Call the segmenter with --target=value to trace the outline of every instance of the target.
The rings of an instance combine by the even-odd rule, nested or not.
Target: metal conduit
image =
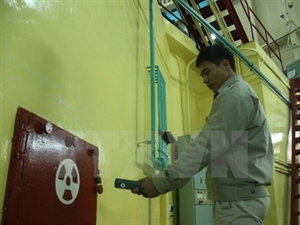
[[[156,159],[156,96],[155,91],[156,93],[155,82],[155,52],[154,47],[155,49],[154,28],[154,7],[153,0],[149,0],[149,11],[150,25],[149,23],[150,29],[150,73],[151,79],[150,77],[151,89],[151,157],[153,161]]]
[[[151,158],[155,169],[161,170],[167,166],[168,162],[168,153],[167,144],[159,132],[166,132],[167,128],[166,105],[166,100],[165,81],[160,71],[159,67],[155,65],[155,45],[154,22],[154,5],[153,0],[149,0],[149,10],[150,44],[150,66],[151,104]],[[159,144],[156,143],[156,137],[159,133],[160,137],[158,138]],[[158,158],[156,155],[156,151],[158,151]],[[157,121],[158,123],[158,131],[157,128]],[[157,90],[157,95],[155,94]],[[157,145],[159,147],[157,150]],[[155,115],[158,114],[158,116]]]
[[[182,0],[173,0],[178,3],[188,12],[202,25],[208,30],[216,36],[220,41],[222,43],[226,46],[227,46],[230,51],[235,55],[259,77],[285,104],[289,106],[290,109],[291,104],[290,100],[282,93],[280,91],[260,70],[254,66],[252,62],[245,57],[236,47],[221,35],[219,34],[217,30],[213,27],[201,16],[191,7],[185,2]]]

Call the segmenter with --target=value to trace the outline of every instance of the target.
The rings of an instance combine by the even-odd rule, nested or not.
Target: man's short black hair
[[[226,48],[222,45],[218,44],[214,44],[214,45],[207,46],[201,49],[196,61],[196,66],[198,67],[205,61],[216,64],[218,66],[219,66],[221,61],[225,59],[226,59],[229,61],[230,65],[235,72],[235,64],[233,54]]]

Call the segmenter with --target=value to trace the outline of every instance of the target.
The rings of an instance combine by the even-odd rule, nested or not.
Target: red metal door
[[[98,166],[98,148],[65,131],[49,122],[20,107],[17,112],[10,164],[9,169],[3,211],[2,225],[35,224],[51,225],[56,224],[96,224],[97,190],[102,189]]]

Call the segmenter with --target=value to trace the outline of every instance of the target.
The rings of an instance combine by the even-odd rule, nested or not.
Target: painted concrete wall
[[[1,26],[1,85],[0,188],[0,203],[2,208],[4,198],[16,110],[20,106],[32,112],[98,147],[100,154],[100,171],[105,192],[98,196],[97,224],[169,224],[167,211],[169,203],[168,195],[151,201],[124,191],[114,188],[114,179],[118,177],[130,179],[138,179],[155,172],[149,159],[150,145],[142,145],[138,148],[136,143],[150,139],[150,89],[149,74],[146,68],[150,63],[149,38],[149,1],[80,1],[40,0],[26,1],[4,0],[0,2]],[[186,83],[182,80],[188,58],[196,55],[196,50],[192,41],[173,26],[165,22],[160,13],[157,4],[155,5],[156,49],[156,59],[167,82],[167,103],[169,128],[175,136],[183,135],[183,110],[181,106],[181,88]],[[177,34],[181,44],[190,48],[183,60],[176,58],[169,48],[165,31],[170,25],[169,32]]]
[[[1,5],[1,58],[0,91],[1,95],[0,148],[0,200],[1,208],[4,198],[6,180],[9,162],[16,109],[21,106],[85,140],[97,146],[100,152],[100,170],[104,188],[104,194],[98,196],[97,224],[173,224],[173,220],[169,218],[168,207],[172,200],[170,194],[150,201],[113,187],[114,179],[118,177],[136,179],[155,173],[150,160],[150,146],[142,143],[139,148],[136,144],[150,139],[150,85],[149,74],[146,67],[150,65],[148,1],[93,1],[25,0],[21,1],[11,0],[2,0]],[[194,43],[180,31],[161,17],[158,7],[155,3],[156,64],[160,67],[166,81],[167,97],[168,129],[172,131],[175,137],[190,133],[197,134],[204,122],[212,102],[212,95],[202,83],[193,62],[197,54]],[[265,90],[260,83],[256,90],[265,102],[270,98],[264,99]],[[286,141],[279,145],[281,154],[277,156],[285,155]],[[278,112],[271,107],[267,112],[271,119]],[[288,120],[285,107],[283,113],[279,115],[284,122]]]
[[[279,0],[259,1],[261,0],[251,0],[253,9],[258,17],[267,29],[275,39],[284,35],[287,31],[291,31],[296,28],[300,25],[300,19],[299,15],[300,5],[299,1]],[[280,16],[285,15],[282,17]],[[276,24],[276,26],[273,25]]]
[[[272,37],[277,41],[277,43],[280,47],[281,57],[283,61],[284,69],[289,65],[300,58],[300,34],[299,30],[300,24],[300,18],[299,14],[300,8],[300,1],[278,0],[272,0],[266,1],[252,0],[252,7],[256,14]],[[255,22],[259,29],[262,35],[266,35],[264,31],[259,24]],[[273,59],[279,67],[280,65],[278,59],[271,53]],[[260,37],[258,36],[257,40],[261,45],[265,45]],[[276,53],[278,50],[275,45],[272,45]],[[272,43],[270,36],[268,38],[269,43]]]

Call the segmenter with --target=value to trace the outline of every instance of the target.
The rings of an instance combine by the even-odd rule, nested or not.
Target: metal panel
[[[213,209],[212,205],[197,205],[195,206],[196,210],[196,223],[193,224],[197,225],[213,225]]]
[[[286,70],[288,79],[294,79],[300,77],[300,59],[297,60],[286,67]]]
[[[206,169],[203,170],[198,173],[193,177],[194,181],[194,188],[197,189],[202,189],[206,190],[207,189],[206,186],[205,181],[206,173]]]
[[[179,190],[179,225],[209,225],[213,224],[213,204],[211,200],[207,199],[207,188],[205,183],[206,169],[205,168],[194,176],[190,180],[184,187]],[[184,136],[178,137],[178,151],[179,155],[184,151],[189,144],[193,141],[194,137],[191,135],[186,135]]]
[[[37,224],[50,225],[57,224],[96,224],[96,213],[97,191],[102,190],[101,184],[97,188],[97,183],[101,183],[98,167],[98,148],[65,131],[49,122],[31,113],[24,109],[19,108],[17,114],[15,124],[15,132],[14,136],[5,197],[3,212],[3,219],[2,224],[12,224],[16,225],[21,224]]]

